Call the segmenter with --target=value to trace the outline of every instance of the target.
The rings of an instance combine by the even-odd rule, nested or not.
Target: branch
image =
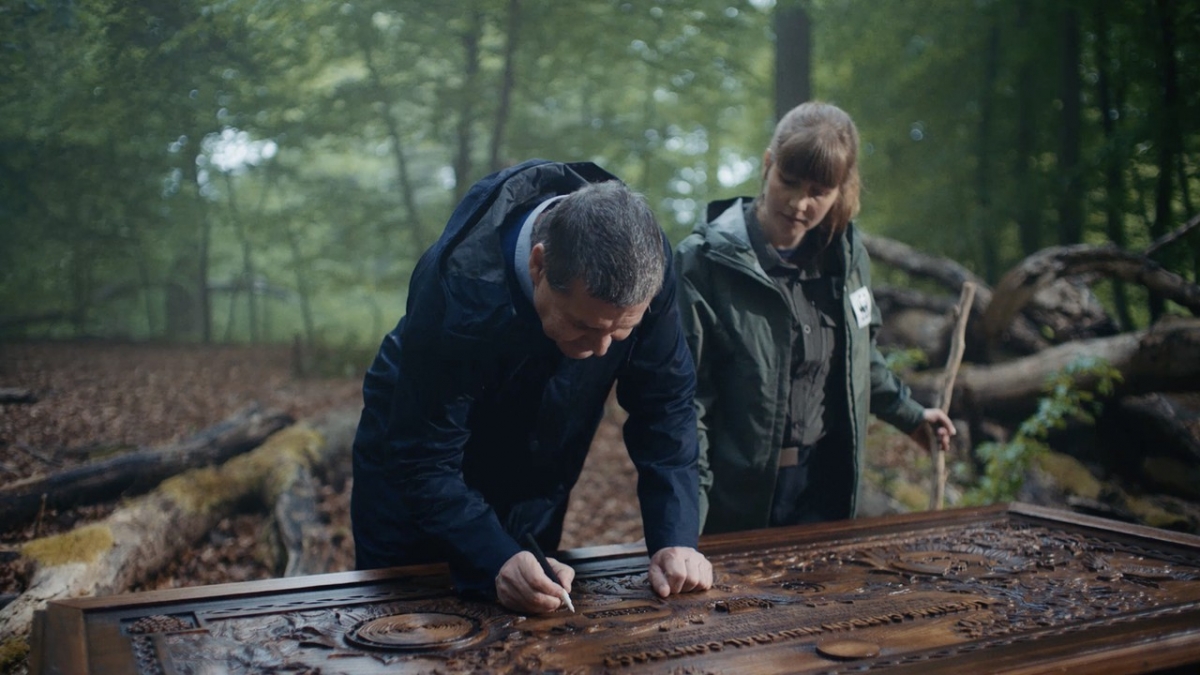
[[[938,400],[938,407],[945,413],[949,413],[956,377],[960,367],[965,350],[965,331],[976,290],[974,282],[964,282],[959,301],[956,307],[957,317],[952,335],[951,344],[942,390]],[[931,507],[937,510],[943,509],[946,478],[945,453],[939,441],[936,433],[931,433],[931,442],[935,456],[935,486]]]
[[[1033,411],[1046,379],[1079,358],[1102,358],[1122,374],[1123,380],[1119,394],[1129,395],[1158,391],[1193,391],[1200,380],[1200,319],[1190,318],[1161,323],[1149,329],[1109,337],[1074,341],[1053,347],[1033,355],[996,365],[982,366],[964,365],[959,373],[956,395],[984,415],[1009,419],[1018,419]],[[918,400],[930,400],[940,383],[938,371],[911,373],[907,378]],[[1080,386],[1091,386],[1091,382],[1080,382]]]
[[[1145,255],[1124,251],[1111,245],[1099,246],[1080,244],[1069,246],[1047,248],[1031,255],[1003,276],[994,293],[995,300],[988,305],[983,321],[984,333],[989,342],[994,341],[1038,290],[1061,278],[1082,275],[1099,275],[1139,284],[1187,308],[1195,315],[1200,315],[1200,287],[1169,271]]]

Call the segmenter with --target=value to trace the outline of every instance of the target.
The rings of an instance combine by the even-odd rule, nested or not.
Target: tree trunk
[[[299,236],[290,223],[284,223],[284,231],[292,261],[293,272],[296,278],[296,289],[299,296],[299,301],[302,324],[304,331],[304,345],[311,349],[315,344],[316,339],[315,322],[312,307],[312,292],[309,282],[310,274],[301,250]]]
[[[1015,175],[1021,177],[1023,197],[1015,200],[1017,206],[1014,215],[1017,222],[1020,245],[1023,255],[1031,255],[1041,248],[1041,234],[1042,228],[1037,199],[1031,196],[1038,191],[1031,188],[1034,181],[1035,134],[1036,122],[1034,113],[1038,95],[1034,88],[1036,79],[1032,60],[1029,55],[1033,50],[1023,50],[1017,78],[1017,132],[1015,154],[1016,162]],[[1017,36],[1029,33],[1033,8],[1032,0],[1017,0]]]
[[[811,20],[802,4],[791,0],[784,0],[776,5],[774,13],[775,51],[775,112],[777,121],[795,106],[812,99],[811,73],[812,65],[812,31]]]
[[[199,165],[193,162],[191,173],[196,189],[195,201],[198,214],[200,233],[199,251],[196,257],[197,271],[198,308],[201,326],[201,339],[204,344],[212,344],[212,301],[209,286],[209,263],[212,225],[209,216],[207,201],[204,196],[199,176]]]
[[[456,203],[461,200],[472,183],[472,159],[474,115],[478,75],[480,63],[479,49],[483,28],[484,18],[482,10],[476,8],[469,11],[464,32],[459,37],[464,51],[464,62],[462,86],[457,99],[458,114],[457,137],[457,148],[454,165],[455,178],[454,197]]]
[[[980,95],[980,117],[977,144],[976,191],[977,205],[974,211],[975,231],[978,236],[984,276],[991,283],[1001,274],[999,258],[999,238],[1002,219],[997,217],[993,210],[992,184],[993,180],[992,149],[993,122],[996,103],[994,94],[998,77],[999,65],[1000,28],[994,14],[990,20],[983,78]]]
[[[257,498],[262,504],[275,504],[295,483],[296,476],[347,454],[349,435],[342,432],[327,434],[319,422],[315,427],[297,425],[278,432],[252,452],[233,458],[221,466],[195,469],[166,480],[157,490],[131,501],[100,522],[89,524],[66,533],[31,541],[21,546],[19,551],[35,567],[28,587],[19,597],[0,612],[0,642],[27,634],[35,611],[44,607],[47,601],[62,598],[112,594],[125,592],[135,583],[150,576],[186,548],[203,538],[220,520],[234,513],[248,498]]]
[[[10,524],[28,522],[44,508],[65,509],[145,492],[166,478],[192,468],[222,462],[259,445],[268,436],[291,423],[291,419],[280,412],[262,412],[251,408],[238,413],[183,442],[162,448],[125,453],[111,458],[74,467],[49,476],[35,477],[9,484],[0,489],[0,519]]]
[[[1125,207],[1123,168],[1126,161],[1124,144],[1120,141],[1116,128],[1117,111],[1121,109],[1123,96],[1114,91],[1110,74],[1113,64],[1109,54],[1109,29],[1105,5],[1099,4],[1094,7],[1094,15],[1096,23],[1097,103],[1105,140],[1104,166],[1105,184],[1104,208],[1107,237],[1118,248],[1125,249],[1127,242],[1123,218]],[[1130,309],[1125,283],[1119,279],[1113,279],[1113,300],[1121,330],[1131,330],[1136,328]]]
[[[249,329],[248,334],[251,344],[260,343],[258,299],[255,289],[255,278],[257,274],[254,263],[251,243],[245,220],[242,216],[237,205],[232,177],[229,172],[221,171],[227,191],[227,200],[236,236],[240,246],[242,257],[242,266],[241,275],[244,283],[238,285],[244,289],[247,300]],[[230,336],[234,323],[234,309],[238,292],[236,286],[230,293],[230,319],[226,334]]]
[[[1173,11],[1174,5],[1168,0],[1156,0],[1154,14],[1158,20],[1159,38],[1156,71],[1162,74],[1159,84],[1162,95],[1159,108],[1156,112],[1156,136],[1158,176],[1155,191],[1155,213],[1151,226],[1151,237],[1159,238],[1172,229],[1173,215],[1171,210],[1174,157],[1178,154],[1182,145],[1179,128],[1179,103],[1181,99],[1177,70],[1175,30]],[[1164,298],[1152,291],[1149,300],[1151,317],[1156,320],[1165,310]]]
[[[508,14],[508,28],[505,47],[504,66],[489,155],[489,167],[492,172],[500,170],[506,163],[501,154],[504,144],[512,94],[515,86],[516,70],[516,47],[519,42],[521,23],[520,0],[510,0]]]
[[[1059,133],[1058,175],[1061,186],[1058,202],[1058,237],[1060,245],[1076,244],[1083,240],[1083,191],[1082,170],[1080,164],[1081,125],[1080,28],[1078,11],[1068,5],[1061,9],[1060,26],[1061,66],[1060,97],[1063,103]]]
[[[374,57],[374,50],[370,33],[372,29],[368,20],[367,25],[357,27],[357,36],[374,93],[381,106],[381,116],[391,143],[397,169],[397,181],[409,219],[409,228],[419,249],[425,248],[423,225],[420,218],[414,189],[408,172],[408,162],[400,132],[400,125],[393,112],[392,97],[385,86]]]

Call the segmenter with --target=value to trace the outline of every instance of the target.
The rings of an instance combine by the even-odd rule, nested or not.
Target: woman
[[[848,518],[855,514],[869,412],[918,438],[935,428],[943,448],[955,430],[949,418],[938,409],[927,409],[911,399],[909,390],[887,367],[874,342],[881,319],[870,292],[869,257],[851,221],[859,210],[858,133],[849,115],[835,106],[811,101],[792,109],[779,123],[763,158],[763,186],[757,199],[737,198],[709,204],[709,222],[701,225],[677,247],[682,319],[699,378],[695,403],[699,420],[702,532],[711,533]]]

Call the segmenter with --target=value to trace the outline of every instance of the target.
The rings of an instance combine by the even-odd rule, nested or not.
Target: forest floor
[[[88,342],[0,343],[0,388],[27,388],[38,398],[35,403],[0,405],[0,484],[58,471],[100,456],[129,449],[160,447],[189,437],[252,405],[286,412],[298,421],[311,420],[328,411],[361,409],[361,377],[303,378],[296,376],[297,361],[290,346],[211,346]],[[561,548],[634,542],[642,536],[635,489],[636,473],[625,451],[620,426],[624,412],[610,404],[570,503]],[[264,513],[249,511],[224,519],[208,536],[134,590],[149,590],[271,578],[275,572],[260,544],[268,521]],[[0,553],[29,540],[61,532],[104,517],[117,506],[112,503],[61,511],[47,510],[33,523],[0,525]],[[348,509],[351,480],[322,486],[320,509],[338,547],[331,572],[353,569],[353,552]],[[884,432],[892,441],[876,445],[877,464],[888,474],[929,470],[919,448],[898,432]],[[26,583],[24,569],[0,557],[0,597],[22,592]],[[890,510],[878,494],[866,508],[874,514]]]
[[[131,449],[160,447],[186,438],[254,404],[287,413],[298,421],[311,420],[328,411],[361,409],[361,377],[303,378],[295,376],[296,360],[290,347],[139,344],[92,342],[0,343],[0,387],[32,390],[36,403],[0,405],[0,484],[62,470],[100,456]],[[628,542],[642,538],[635,490],[636,476],[621,439],[621,410],[613,406],[598,432],[581,481],[573,492],[561,548]],[[149,590],[270,578],[274,573],[259,545],[266,515],[248,511],[226,519],[202,541],[136,589]],[[61,511],[47,510],[34,523],[0,525],[0,552],[32,539],[57,533],[106,516],[117,504],[106,504]],[[353,568],[353,542],[349,535],[349,480],[339,485],[322,485],[320,509],[329,527],[346,535],[334,538],[339,547],[332,572]],[[0,560],[0,595],[20,593],[24,586],[23,571]]]

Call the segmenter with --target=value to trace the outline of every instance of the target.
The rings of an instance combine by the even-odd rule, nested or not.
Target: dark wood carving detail
[[[157,655],[154,642],[149,636],[139,635],[132,638],[131,643],[137,669],[141,675],[165,675]]]
[[[177,632],[197,628],[197,621],[191,613],[186,614],[156,615],[145,616],[134,620],[123,621],[122,629],[125,634],[130,635],[170,632]]]
[[[993,512],[989,517],[949,525],[859,531],[859,535],[784,544],[766,534],[749,547],[728,546],[711,555],[718,581],[712,591],[660,599],[648,589],[643,563],[584,564],[571,592],[578,611],[525,618],[494,605],[455,597],[438,574],[326,590],[312,589],[146,609],[144,617],[124,610],[119,618],[120,633],[130,642],[137,674],[191,675],[214,672],[338,674],[463,672],[660,673],[737,673],[752,662],[754,673],[864,673],[911,665],[922,669],[967,658],[984,665],[991,650],[1031,649],[1086,637],[1093,630],[1119,631],[1153,621],[1200,625],[1200,544],[1187,545]]]

